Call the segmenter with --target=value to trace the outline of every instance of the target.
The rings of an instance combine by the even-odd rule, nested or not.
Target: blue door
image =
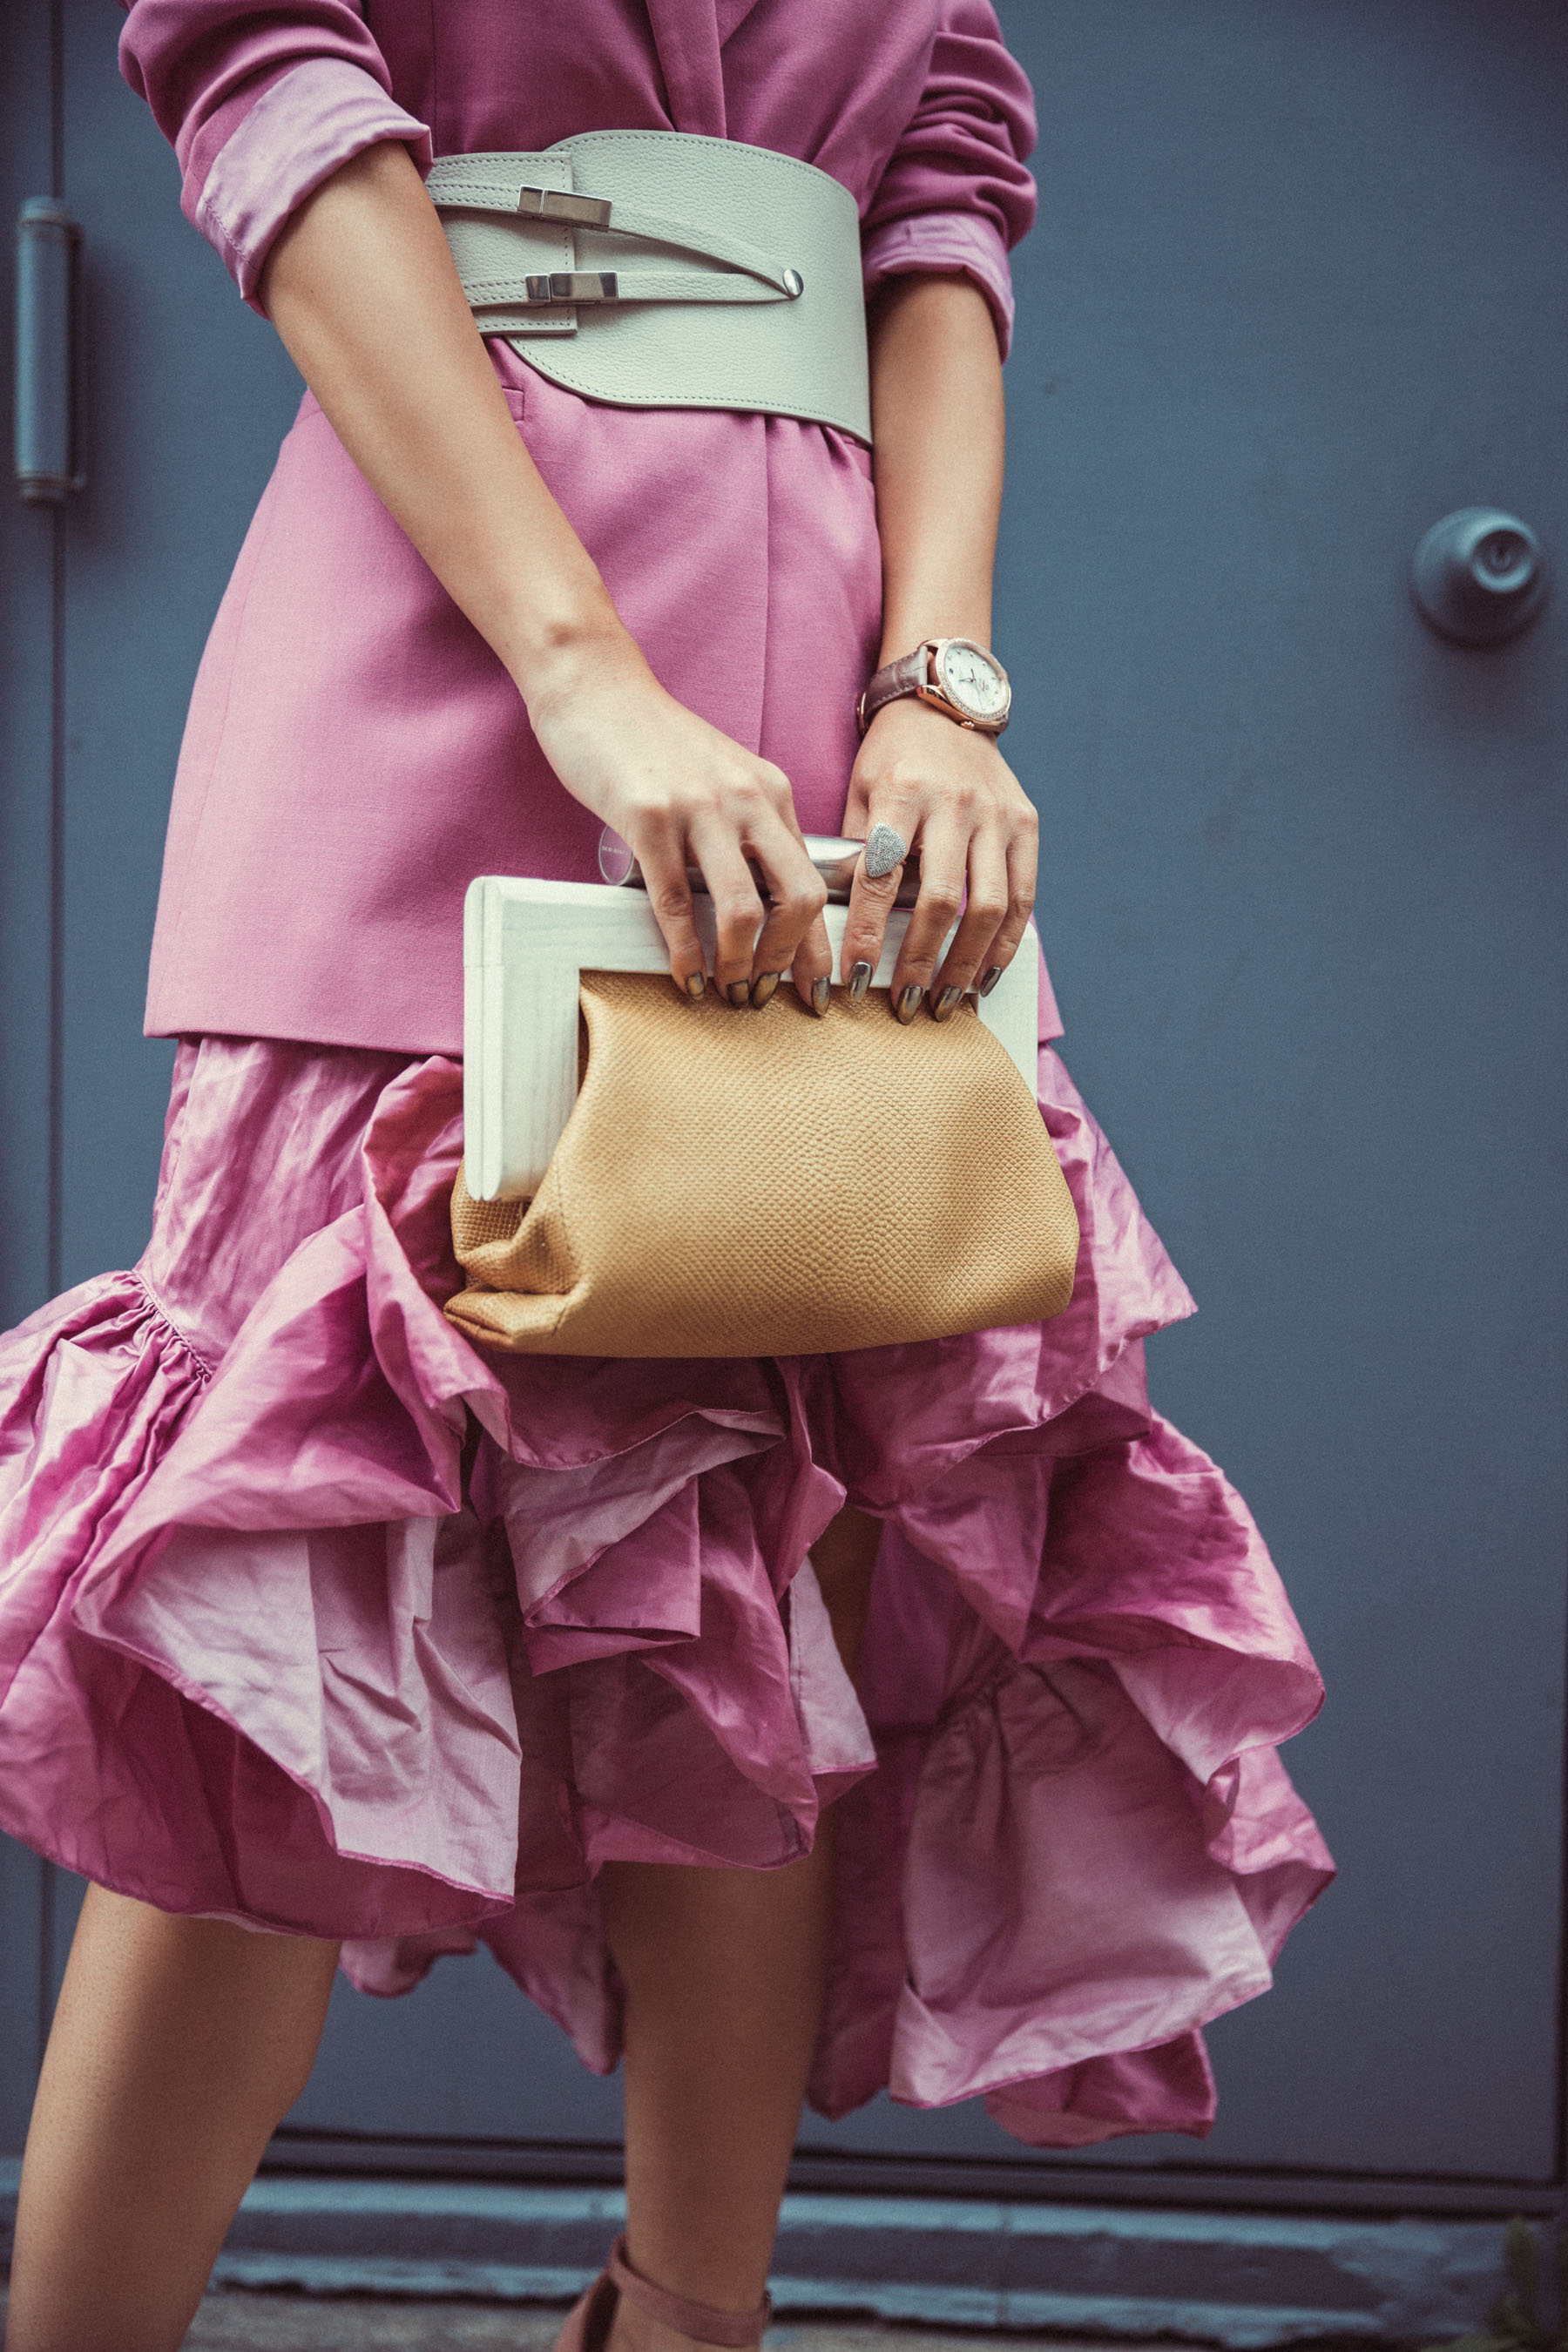
[[[1112,2144],[1090,2166],[1020,2151],[975,2108],[918,2116],[886,2105],[803,2132],[804,2179],[1097,2183],[1097,2193],[1268,2198],[1305,2178],[1326,2198],[1508,2200],[1558,2179],[1568,1313],[1562,1217],[1568,591],[1521,636],[1480,652],[1435,635],[1406,593],[1411,550],[1446,512],[1489,502],[1523,518],[1568,567],[1567,15],[1544,0],[1004,1],[1004,20],[1041,98],[1041,226],[1023,252],[998,645],[1020,688],[1011,751],[1043,811],[1041,926],[1068,1021],[1067,1053],[1204,1309],[1151,1350],[1158,1401],[1230,1469],[1265,1526],[1328,1675],[1330,1709],[1288,1756],[1343,1866],[1343,1881],[1292,1941],[1274,1995],[1214,2029],[1221,2119],[1211,2140]],[[287,360],[178,215],[174,164],[113,68],[114,13],[89,0],[12,0],[1,27],[8,200],[59,188],[85,226],[90,481],[62,512],[5,505],[0,691],[0,1227],[6,1322],[59,1286],[136,1257],[147,1226],[171,1049],[138,1034],[163,824],[185,700],[207,622],[299,389]],[[316,2076],[284,2137],[295,2161],[492,2162],[534,2176],[614,2168],[617,2092],[582,2073],[556,2032],[483,1960],[445,1962],[410,2000],[384,2006],[341,1990]],[[19,2147],[40,2024],[68,1935],[72,1892],[14,1847],[0,1861],[0,2134]]]

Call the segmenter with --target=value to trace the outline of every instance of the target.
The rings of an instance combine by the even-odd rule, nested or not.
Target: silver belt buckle
[[[519,191],[517,210],[520,215],[556,221],[603,231],[610,225],[612,202],[526,183]]]
[[[616,272],[559,272],[528,274],[524,280],[528,303],[542,305],[582,302],[613,301],[618,299],[618,279]]]

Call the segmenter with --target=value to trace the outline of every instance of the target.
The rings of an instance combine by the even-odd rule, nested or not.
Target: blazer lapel
[[[716,15],[719,43],[721,49],[757,4],[757,0],[717,0]]]
[[[647,0],[647,7],[674,126],[679,131],[721,138],[727,135],[724,95],[715,0]]]

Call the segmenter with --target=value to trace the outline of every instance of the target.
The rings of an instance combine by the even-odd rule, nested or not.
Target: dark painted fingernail
[[[811,992],[812,1010],[819,1017],[826,1016],[829,1009],[831,997],[831,982],[829,976],[821,976],[813,982]]]
[[[903,1024],[910,1023],[918,1010],[924,993],[922,987],[911,984],[904,988],[898,998],[896,1010],[899,1022]]]
[[[750,982],[740,981],[726,985],[724,992],[729,1004],[737,1009],[748,1007],[751,1003]]]
[[[689,975],[684,983],[686,993],[694,1000],[701,998],[706,992],[707,982],[705,973],[695,972]]]
[[[940,1023],[947,1021],[960,1002],[964,992],[959,986],[950,985],[942,989],[931,1006],[931,1018]]]
[[[853,965],[848,982],[848,994],[851,1001],[858,1003],[863,999],[869,986],[873,968],[869,962],[862,961]]]
[[[993,966],[987,971],[979,983],[977,992],[979,996],[984,997],[990,994],[1002,976],[1002,966]]]
[[[760,1009],[768,1003],[775,992],[783,976],[779,971],[760,974],[752,984],[750,993],[750,1002],[752,1009]]]

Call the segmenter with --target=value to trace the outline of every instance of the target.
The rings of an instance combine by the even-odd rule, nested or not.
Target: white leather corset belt
[[[620,405],[752,410],[807,418],[871,442],[868,375],[857,204],[842,184],[805,162],[764,149],[680,132],[601,130],[571,137],[539,153],[491,152],[439,158],[426,180],[481,332],[503,337],[537,372],[589,398]]]

